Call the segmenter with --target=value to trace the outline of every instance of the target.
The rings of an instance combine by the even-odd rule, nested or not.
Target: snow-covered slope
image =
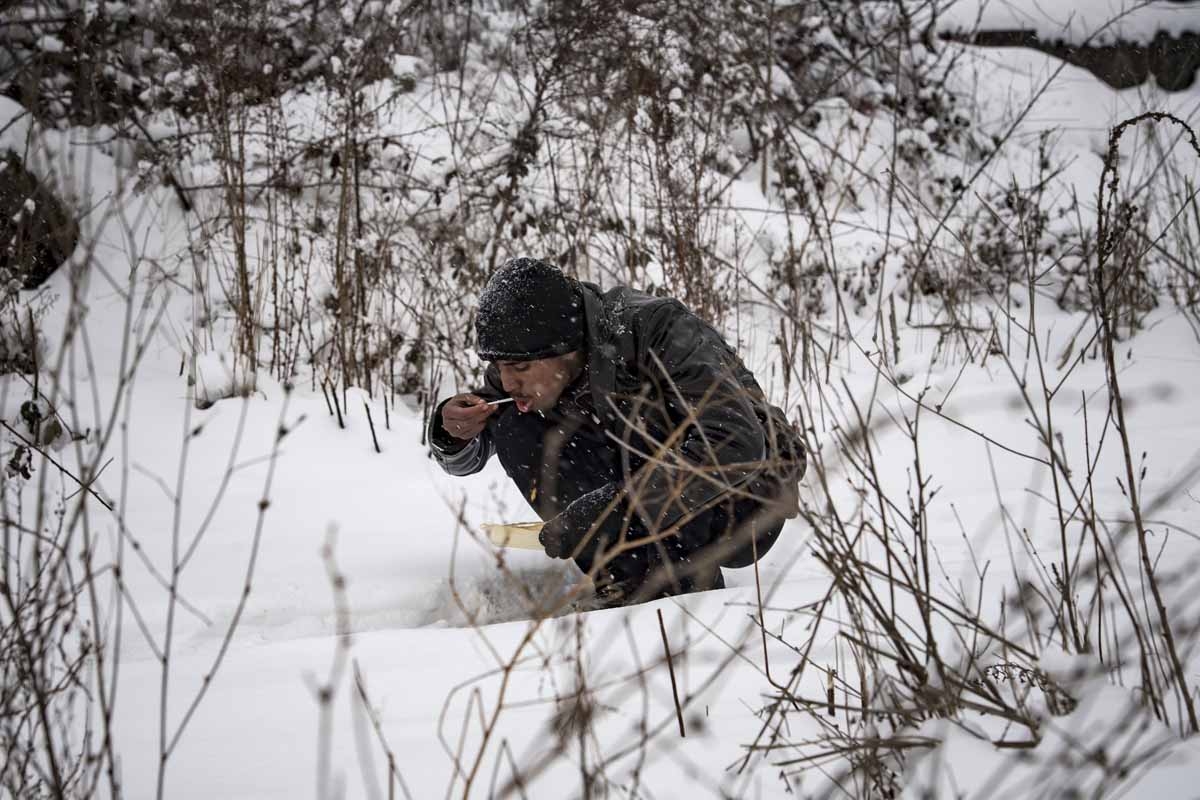
[[[1055,4],[1026,0],[1006,0],[999,2],[984,0],[958,0],[939,11],[938,28],[946,31],[1003,30],[1033,31],[1046,40],[1078,44],[1104,45],[1114,42],[1148,42],[1160,34],[1173,36],[1200,31],[1200,6],[1192,0],[1181,2],[1158,0],[1152,2],[1129,0],[1078,0],[1068,3]]]
[[[807,670],[793,694],[821,703],[829,670],[853,674],[853,658],[829,619],[803,656],[794,649],[831,582],[810,551],[807,525],[794,519],[761,566],[767,640],[753,620],[758,611],[754,570],[728,571],[726,590],[623,609],[535,620],[522,587],[542,596],[568,592],[582,580],[573,567],[531,552],[499,552],[478,536],[481,522],[526,520],[531,513],[497,464],[468,479],[448,479],[424,453],[420,409],[354,389],[343,395],[344,429],[321,390],[305,383],[287,388],[260,374],[253,394],[194,409],[181,363],[194,322],[190,287],[186,217],[165,189],[142,194],[117,182],[118,166],[83,137],[46,133],[52,159],[78,179],[81,208],[95,204],[98,241],[85,291],[85,332],[95,372],[77,364],[78,429],[112,437],[96,490],[117,507],[111,515],[94,503],[94,548],[120,567],[124,610],[106,621],[121,633],[113,734],[120,782],[128,797],[154,796],[163,744],[170,746],[164,796],[175,798],[389,797],[386,751],[394,753],[397,796],[500,796],[516,796],[781,797],[829,789],[827,772],[794,764],[798,743],[823,734],[818,719],[797,716],[775,733],[777,750],[749,752],[775,689],[803,661]],[[916,414],[910,397],[928,386],[918,444],[925,475],[938,489],[928,513],[942,586],[1000,614],[1015,574],[1036,569],[1005,534],[1005,509],[1031,541],[1052,547],[1059,534],[1044,474],[1029,456],[1044,457],[1009,369],[1000,358],[966,365],[947,358],[937,331],[901,322],[898,363],[889,368],[908,394],[879,385],[870,355],[873,320],[862,317],[860,347],[842,347],[830,366],[829,390],[872,410],[881,479],[896,498],[912,486],[913,450],[902,423]],[[1093,196],[1110,125],[1145,108],[1166,108],[1195,121],[1200,90],[1166,97],[1108,90],[1085,73],[1030,53],[968,52],[960,69],[978,77],[977,113],[997,120],[1053,76],[1015,132],[1029,143],[1051,129],[1068,161],[1062,183]],[[1120,345],[1121,376],[1137,450],[1148,453],[1141,494],[1150,499],[1185,476],[1193,488],[1200,430],[1200,341],[1173,306],[1150,313],[1146,330]],[[941,739],[903,775],[916,798],[924,785],[985,797],[1000,774],[1026,796],[1047,796],[1038,769],[957,730],[948,734],[932,722],[918,733]],[[1196,493],[1178,492],[1152,510],[1172,611],[1186,625],[1200,619],[1194,572],[1200,552],[1188,531],[1200,530],[1200,503]],[[1104,364],[1092,356],[1071,371],[1052,405],[1063,442],[1074,458],[1107,409]],[[1128,710],[1172,769],[1135,772],[1125,797],[1195,796],[1196,741],[1179,742],[1144,710]],[[1033,761],[1051,772],[1062,742],[1087,751],[1091,721],[1130,692],[1092,681],[1078,690],[1079,709],[1055,722]],[[1067,342],[1081,350],[1093,323],[1042,298],[1035,306],[1050,384],[1068,373]],[[850,508],[859,502],[834,443],[837,415],[807,417],[822,448],[833,496]],[[1098,505],[1117,527],[1127,515],[1119,450],[1109,450],[1096,468]],[[733,185],[745,225],[767,233],[779,222],[752,178]],[[774,331],[751,328],[741,336],[750,365],[769,376]],[[69,281],[59,274],[45,290],[60,297],[48,313],[47,330],[67,327]],[[4,418],[13,420],[29,388],[12,376],[4,378]],[[662,614],[687,735],[680,738],[658,614]],[[820,409],[817,386],[793,388],[792,409]],[[125,381],[119,365],[132,363],[128,337],[141,346],[136,381]],[[37,473],[69,495],[77,487],[48,464]],[[1097,783],[1106,768],[1098,758],[1076,772]],[[865,245],[850,235],[837,246],[860,258]],[[1048,646],[1043,664],[1052,675],[1064,662]],[[164,588],[178,562],[178,604]],[[1200,654],[1187,651],[1188,676],[1197,681]],[[601,781],[585,791],[580,759]],[[1000,168],[1019,175],[1030,166],[1015,157]],[[591,722],[569,737],[572,713]],[[1012,365],[1019,376],[1037,372],[1033,361]],[[824,502],[811,473],[808,499]],[[852,725],[841,710],[826,725]],[[60,455],[78,469],[71,444]]]

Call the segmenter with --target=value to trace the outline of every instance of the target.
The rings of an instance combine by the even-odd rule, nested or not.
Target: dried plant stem
[[[669,672],[672,690],[672,694],[675,707],[680,736],[682,738],[686,737],[685,726],[679,699],[676,678],[670,649],[661,608],[658,608],[657,614],[664,650],[664,656]]]
[[[382,452],[377,437],[369,405],[364,398],[363,403],[373,441],[375,451],[377,454]]]
[[[1115,359],[1116,323],[1111,305],[1109,289],[1121,276],[1115,272],[1111,281],[1105,281],[1105,266],[1115,247],[1111,229],[1106,229],[1112,215],[1119,179],[1117,168],[1120,137],[1127,128],[1142,120],[1171,121],[1187,129],[1192,147],[1200,156],[1200,146],[1194,132],[1186,123],[1170,114],[1147,113],[1124,121],[1113,128],[1099,188],[1098,244],[1099,250],[1094,280],[1097,304],[1096,310],[1102,330],[1102,343],[1111,402],[1115,408],[1117,427],[1123,449],[1127,495],[1133,517],[1142,567],[1153,598],[1177,687],[1177,693],[1186,709],[1190,731],[1194,734],[1200,732],[1200,723],[1175,641],[1174,633],[1154,568],[1138,495],[1137,481],[1124,406]],[[1111,178],[1106,185],[1105,176]]]
[[[85,483],[64,466],[37,445],[27,439],[18,431],[13,428],[4,420],[0,420],[0,425],[20,440],[24,445],[37,452],[44,457],[64,474],[72,479],[110,511],[114,510],[113,506],[106,500],[92,489],[90,483]]]

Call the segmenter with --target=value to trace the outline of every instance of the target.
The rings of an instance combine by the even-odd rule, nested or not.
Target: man
[[[531,258],[517,258],[498,268],[481,294],[476,319],[477,349],[488,365],[483,389],[444,400],[431,417],[429,435],[433,455],[448,473],[462,476],[480,471],[493,453],[545,523],[539,537],[548,556],[573,559],[594,581],[601,606],[620,605],[677,593],[724,588],[720,567],[746,567],[773,545],[786,518],[796,515],[797,484],[805,469],[804,448],[782,412],[766,403],[759,385],[721,335],[675,300],[653,297],[621,286],[604,292],[597,286],[569,278],[553,266]],[[505,397],[514,402],[487,405]]]

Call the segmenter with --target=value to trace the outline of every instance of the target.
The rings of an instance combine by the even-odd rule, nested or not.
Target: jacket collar
[[[615,388],[617,367],[620,357],[616,334],[616,320],[605,305],[604,298],[598,285],[581,281],[588,353],[587,354],[590,390],[595,408],[604,421],[615,422],[618,418],[609,400]]]

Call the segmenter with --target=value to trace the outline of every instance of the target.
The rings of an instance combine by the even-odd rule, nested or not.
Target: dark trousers
[[[499,458],[506,472],[543,520],[549,520],[577,498],[610,483],[624,481],[619,444],[606,437],[600,428],[587,419],[522,414],[509,405],[497,418],[491,429]],[[601,567],[610,579],[639,581],[666,573],[665,583],[685,584],[698,575],[713,575],[720,566],[735,568],[752,565],[755,552],[760,557],[774,544],[784,523],[783,515],[773,512],[773,503],[733,496],[695,515],[670,535],[605,558],[602,554],[612,542],[590,542],[575,559],[581,570],[590,575],[600,559],[605,560]],[[761,484],[749,487],[754,496],[771,497],[770,486]]]

